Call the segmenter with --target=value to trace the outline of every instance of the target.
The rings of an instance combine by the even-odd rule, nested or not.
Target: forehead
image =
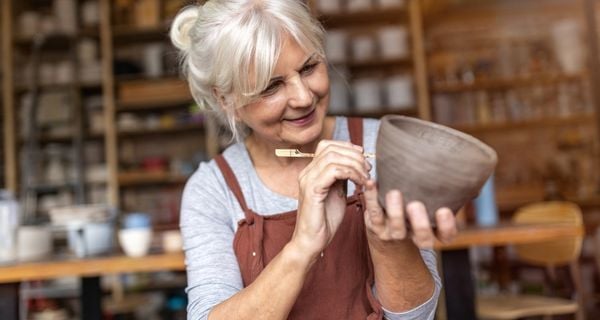
[[[295,69],[299,67],[309,58],[310,54],[304,50],[291,36],[285,36],[282,42],[281,49],[275,65],[274,72],[273,76],[284,75],[285,72],[291,69]]]

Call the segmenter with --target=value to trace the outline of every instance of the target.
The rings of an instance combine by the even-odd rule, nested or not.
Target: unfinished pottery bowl
[[[385,206],[385,196],[388,191],[396,189],[402,192],[405,205],[414,200],[423,202],[432,221],[435,211],[442,207],[448,207],[455,213],[470,200],[474,198],[492,173],[497,162],[497,154],[492,148],[472,136],[438,124],[414,118],[396,115],[388,115],[382,117],[376,145],[376,163],[380,205]]]

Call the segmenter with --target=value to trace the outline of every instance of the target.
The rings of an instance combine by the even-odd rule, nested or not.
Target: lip
[[[316,108],[313,109],[313,110],[303,117],[292,120],[287,120],[287,122],[297,126],[303,126],[311,122],[315,119],[316,113]]]

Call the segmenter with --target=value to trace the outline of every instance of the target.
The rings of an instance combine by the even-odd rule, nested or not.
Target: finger
[[[403,206],[403,200],[401,192],[397,190],[390,190],[386,195],[386,207],[387,223],[389,232],[392,239],[400,240],[405,238],[406,236],[405,218]]]
[[[363,152],[363,147],[354,145],[348,142],[330,142],[323,146],[319,145],[315,154],[315,161],[319,161],[322,157],[326,157],[330,155],[330,153],[335,152],[339,156],[343,156],[352,158],[359,162],[366,172],[369,172],[370,166]]]
[[[348,141],[328,140],[321,140],[318,144],[314,154],[318,154],[328,148],[332,146],[336,146],[346,148],[352,149],[356,150],[361,153],[363,152],[363,147],[358,145],[355,145]]]
[[[351,166],[347,166],[334,163],[330,163],[322,170],[318,172],[315,172],[315,175],[312,180],[315,181],[314,187],[323,192],[327,192],[336,181],[341,180],[350,180],[357,185],[363,185],[367,182],[367,178],[362,172],[357,170]]]
[[[364,191],[366,209],[365,212],[365,223],[369,229],[373,232],[378,235],[382,235],[386,230],[386,226],[385,215],[378,201],[378,192],[375,181],[369,179],[365,185],[365,193]]]
[[[409,219],[413,232],[413,241],[418,247],[423,248],[432,248],[435,241],[435,237],[432,230],[427,213],[426,209],[423,203],[419,201],[412,201],[407,207],[407,212]]]
[[[316,165],[323,168],[330,164],[338,164],[351,167],[358,171],[367,179],[368,179],[370,175],[367,169],[366,162],[362,156],[349,156],[345,154],[340,150],[332,150],[320,156],[316,161]]]
[[[448,242],[452,241],[455,236],[456,236],[457,232],[456,220],[451,210],[447,208],[441,208],[436,211],[437,234],[440,241],[444,242]]]

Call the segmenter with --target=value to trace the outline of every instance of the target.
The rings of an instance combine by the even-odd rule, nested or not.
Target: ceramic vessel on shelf
[[[459,131],[434,123],[414,118],[396,115],[387,115],[382,118],[376,145],[376,162],[380,203],[385,207],[385,195],[389,190],[398,189],[403,193],[404,204],[407,204],[414,200],[423,201],[431,218],[438,208],[447,207],[456,213],[462,206],[475,197],[493,171],[497,161],[497,154],[493,149],[475,138]]]
[[[149,251],[152,240],[152,228],[150,216],[144,213],[130,213],[123,218],[123,228],[119,231],[118,236],[121,247],[126,255],[132,257],[138,257],[145,256]]]

